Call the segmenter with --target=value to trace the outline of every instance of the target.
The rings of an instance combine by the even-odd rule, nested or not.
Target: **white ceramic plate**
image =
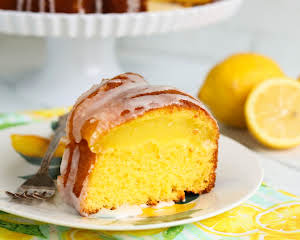
[[[147,35],[164,32],[177,31],[182,29],[193,28],[210,24],[226,19],[234,14],[241,4],[242,0],[218,0],[212,3],[200,6],[182,9],[167,11],[137,13],[119,14],[54,14],[36,13],[12,11],[0,11],[0,32],[8,34],[29,35],[33,36],[74,37],[98,37],[102,38],[107,37],[117,37],[128,36]]]
[[[171,215],[148,217],[131,217],[118,219],[114,218],[88,218],[80,217],[72,208],[65,205],[61,202],[54,201],[45,203],[19,203],[8,198],[4,193],[5,190],[13,191],[21,184],[23,180],[17,177],[32,173],[36,170],[36,166],[32,166],[17,154],[11,146],[10,139],[10,134],[15,133],[45,135],[49,135],[51,131],[48,123],[41,123],[4,130],[0,132],[0,210],[28,218],[53,224],[67,226],[77,228],[101,230],[135,230],[160,228],[195,222],[224,212],[238,205],[253,195],[262,182],[263,173],[258,156],[246,148],[234,141],[222,135],[220,139],[219,159],[216,185],[212,192],[202,195],[192,202],[187,204],[193,204],[185,210]]]

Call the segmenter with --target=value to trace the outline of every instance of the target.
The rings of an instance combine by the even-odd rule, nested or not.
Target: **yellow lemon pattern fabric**
[[[300,201],[298,202],[291,202],[279,204],[268,209],[262,212],[256,216],[256,221],[260,229],[261,229],[272,234],[293,235],[300,234]]]
[[[258,192],[248,202],[217,216],[195,223],[194,225],[206,232],[214,234],[214,238],[206,238],[209,239],[224,240],[224,237],[230,237],[229,239],[265,240],[295,240],[300,239],[300,205],[299,196],[294,195],[281,190],[277,191],[270,187],[264,184],[263,183]]]
[[[287,192],[283,190],[277,190],[263,183],[257,193],[246,202],[220,215],[191,224],[160,229],[141,231],[113,232],[105,231],[94,231],[75,229],[59,226],[50,225],[26,219],[8,214],[0,211],[0,240],[40,240],[44,239],[53,240],[120,240],[131,239],[140,240],[145,239],[168,240],[197,239],[214,240],[296,240],[300,239],[300,197]],[[63,114],[67,109],[59,109],[45,112],[14,114],[0,114],[0,129],[2,129],[36,121],[41,121],[42,115],[44,119]],[[171,218],[172,214],[189,212],[193,206],[193,201],[180,206],[176,204],[170,207],[158,210],[148,210],[144,213],[147,217],[164,216]]]
[[[34,236],[30,236],[30,235],[20,233],[7,230],[3,228],[0,228],[0,239],[3,240],[1,239],[10,240],[29,240],[34,239]]]
[[[226,236],[239,236],[250,235],[257,232],[257,228],[255,220],[255,216],[260,213],[262,209],[256,206],[249,204],[244,204],[224,213],[219,215],[202,221],[194,224],[205,231],[210,232],[214,234]]]

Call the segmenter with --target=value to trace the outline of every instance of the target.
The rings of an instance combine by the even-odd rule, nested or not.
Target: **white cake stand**
[[[9,11],[0,11],[0,33],[43,37],[47,37],[47,58],[45,66],[38,72],[33,75],[26,75],[22,77],[22,81],[18,81],[17,90],[18,94],[31,102],[48,107],[72,104],[79,95],[93,84],[98,83],[100,79],[122,73],[115,54],[115,40],[120,37],[128,36],[151,35],[155,33],[164,33],[203,26],[223,20],[233,15],[240,5],[242,0],[219,0],[213,3],[196,7],[169,11],[120,14],[52,14]]]

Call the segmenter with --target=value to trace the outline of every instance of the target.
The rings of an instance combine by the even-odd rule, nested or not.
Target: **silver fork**
[[[44,156],[40,167],[36,174],[24,182],[18,189],[16,193],[6,191],[6,194],[14,199],[24,199],[31,200],[35,199],[40,200],[44,200],[50,198],[54,195],[56,191],[56,187],[54,182],[48,173],[49,167],[53,156],[59,144],[61,137],[65,135],[66,120],[68,115],[66,114],[58,118],[58,126],[55,131],[53,137],[50,142],[48,149]]]

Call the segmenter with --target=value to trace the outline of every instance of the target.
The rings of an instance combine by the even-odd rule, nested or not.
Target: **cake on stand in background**
[[[115,43],[117,38],[124,37],[131,37],[178,31],[204,26],[224,20],[233,15],[241,4],[242,0],[160,0],[100,0],[19,0],[15,1],[1,0],[0,6],[0,33],[27,36],[46,37],[47,51],[45,63],[39,71],[34,73],[22,73],[20,78],[12,77],[17,80],[15,98],[22,102],[25,98],[31,108],[54,107],[64,105],[71,105],[79,94],[103,78],[108,78],[123,72],[117,60]]]
[[[167,7],[173,8],[174,5],[178,7],[183,6],[188,7],[210,3],[216,0],[18,0],[14,1],[8,0],[2,0],[0,3],[0,9],[7,10],[27,11],[36,12],[63,13],[116,13],[137,12],[146,11],[147,8],[150,12],[152,10],[152,6],[155,6],[154,10],[164,9]]]
[[[146,11],[146,0],[18,0],[14,1],[8,0],[1,0],[0,5],[0,9],[9,10],[26,11],[39,12],[62,13],[116,13],[135,12]]]

